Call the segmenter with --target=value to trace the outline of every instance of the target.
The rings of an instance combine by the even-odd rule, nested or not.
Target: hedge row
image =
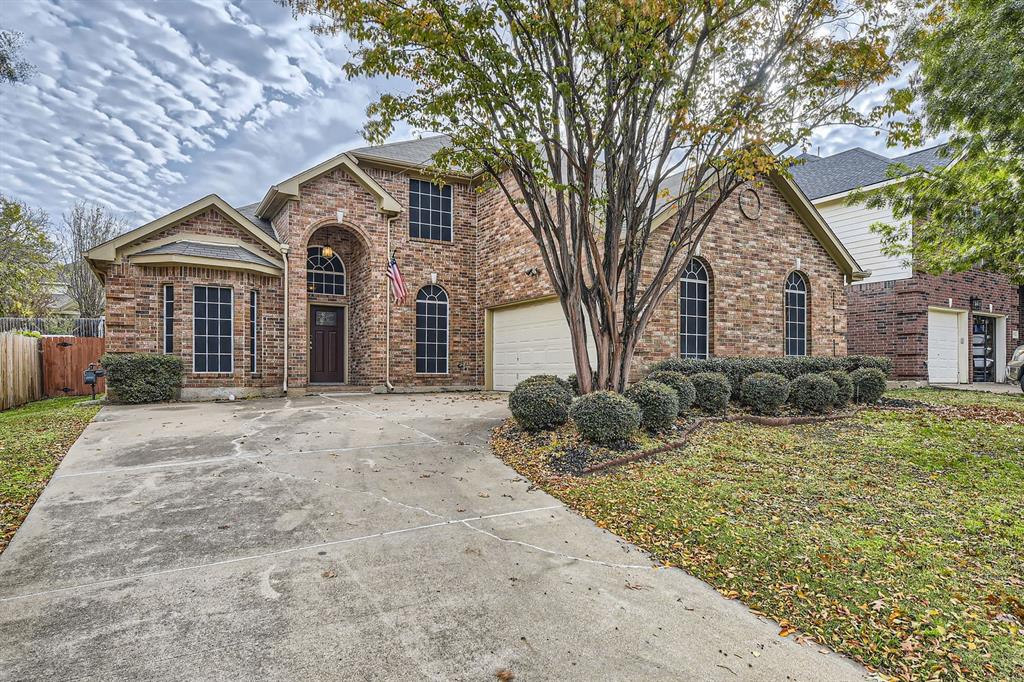
[[[892,372],[892,361],[885,357],[861,355],[853,355],[841,357],[821,356],[795,356],[768,358],[748,357],[695,359],[671,358],[652,364],[650,371],[672,371],[687,375],[709,372],[724,374],[728,378],[732,391],[732,399],[740,399],[744,378],[756,373],[769,373],[782,375],[790,381],[804,374],[817,374],[832,371],[839,371],[849,374],[861,368],[873,368],[881,370],[886,377]]]

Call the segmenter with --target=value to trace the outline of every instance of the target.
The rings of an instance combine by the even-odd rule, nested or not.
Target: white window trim
[[[415,303],[419,303],[419,293],[427,286],[435,286],[442,290],[446,297],[445,306],[446,304],[446,330],[445,328],[446,340],[445,344],[446,350],[445,360],[446,372],[421,372],[416,369],[415,374],[418,376],[445,376],[450,374],[451,328],[450,316],[451,314],[451,297],[449,293],[445,288],[438,284],[430,284],[420,288],[417,292],[417,296]],[[416,343],[415,338],[415,332],[419,330],[418,323],[418,313],[416,313],[416,322],[414,328],[414,344]],[[414,352],[414,363],[418,365],[419,356]]]
[[[193,297],[192,301],[193,319],[193,331],[192,336],[193,344],[192,348],[193,364],[192,374],[229,374],[233,375],[235,370],[234,355],[234,291],[233,287],[217,285],[193,285]],[[230,341],[231,370],[227,372],[220,370],[214,371],[204,370],[202,371],[196,370],[195,366],[197,355],[195,351],[195,323],[196,319],[194,313],[195,307],[195,289],[198,287],[224,289],[230,290],[230,328],[228,337]],[[204,318],[208,320],[211,318]]]

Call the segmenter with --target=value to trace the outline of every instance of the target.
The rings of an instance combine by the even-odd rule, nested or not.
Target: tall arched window
[[[689,261],[680,281],[679,312],[680,357],[702,359],[708,358],[710,329],[709,310],[709,271],[702,261],[694,258]]]
[[[416,373],[444,374],[448,372],[448,296],[441,287],[431,284],[419,290],[416,300]]]
[[[798,272],[792,272],[787,278],[785,285],[785,354],[789,356],[803,356],[808,354],[808,302],[809,287],[806,276]]]
[[[341,295],[345,295],[345,269],[343,263],[336,253],[330,247],[318,246],[308,246],[307,251],[307,292]]]

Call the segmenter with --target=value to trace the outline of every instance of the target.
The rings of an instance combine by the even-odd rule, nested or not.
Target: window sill
[[[426,238],[418,237],[412,237],[408,237],[410,242],[413,242],[429,244],[446,245],[450,245],[454,243],[454,239],[448,240],[438,240]]]

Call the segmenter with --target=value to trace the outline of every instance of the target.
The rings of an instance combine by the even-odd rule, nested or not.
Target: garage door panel
[[[491,348],[493,385],[496,390],[511,390],[523,379],[538,374],[552,374],[564,377],[575,372],[569,329],[558,300],[499,309],[493,312]],[[589,344],[591,359],[595,357],[593,343]]]
[[[959,379],[960,346],[959,341],[959,316],[957,312],[933,311],[928,312],[928,377],[931,383],[956,383]]]

